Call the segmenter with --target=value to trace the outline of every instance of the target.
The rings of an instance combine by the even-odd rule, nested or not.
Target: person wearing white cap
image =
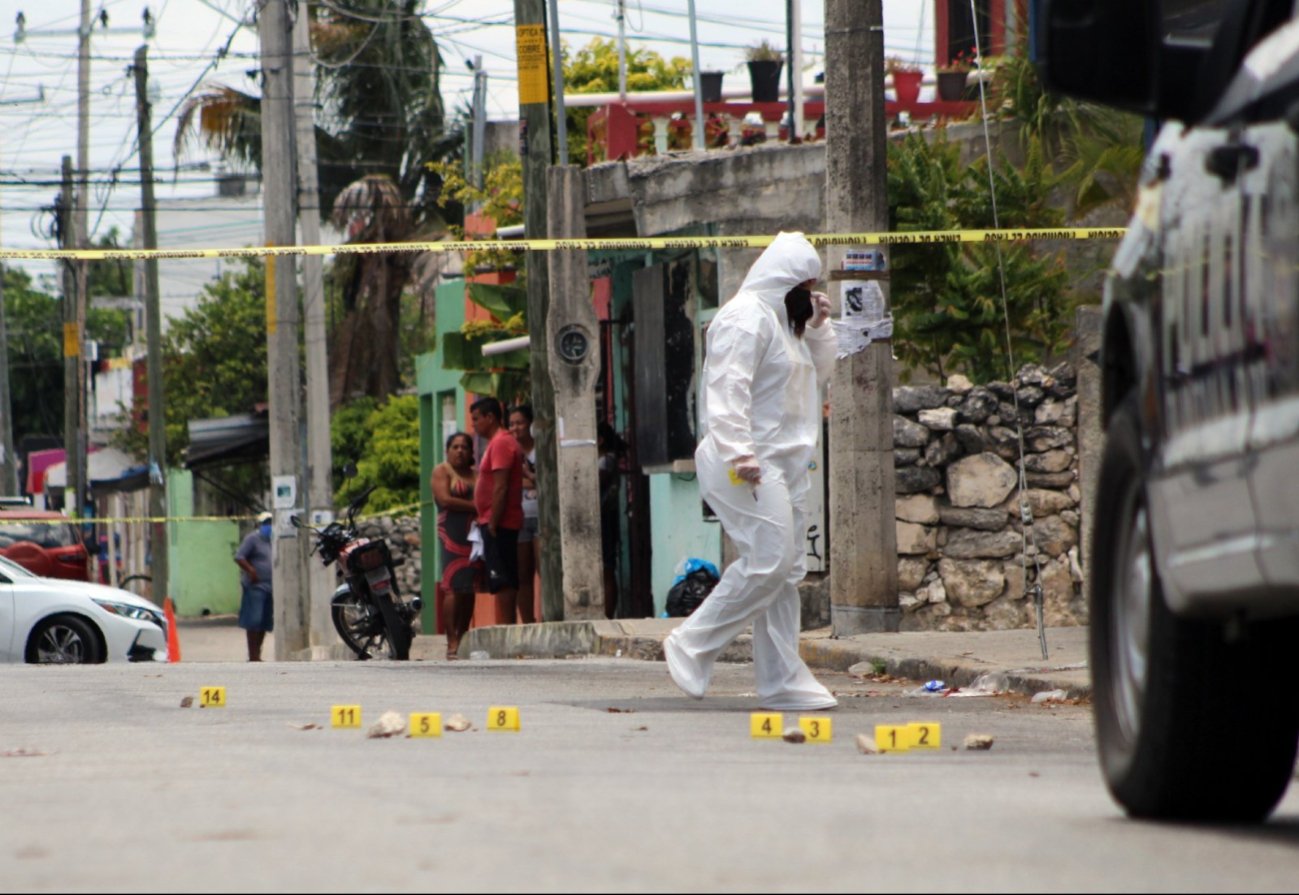
[[[672,679],[688,696],[703,698],[718,654],[752,622],[756,691],[761,707],[778,710],[832,709],[838,702],[814,677],[798,653],[800,602],[796,585],[805,576],[804,541],[808,470],[823,422],[820,386],[832,373],[836,349],[828,297],[811,291],[822,271],[817,252],[801,233],[782,232],[752,265],[738,293],[720,309],[709,325],[699,411],[701,438],[695,456],[699,489],[734,543],[738,554],[707,598],[664,642],[665,656]]]
[[[272,513],[262,512],[257,517],[257,527],[244,538],[234,556],[235,563],[240,567],[243,589],[237,625],[244,629],[246,634],[249,661],[261,661],[261,651],[266,633],[273,630],[272,567],[272,548],[271,543]]]

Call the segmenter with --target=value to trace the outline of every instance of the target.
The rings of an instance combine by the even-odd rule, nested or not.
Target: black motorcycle
[[[325,566],[336,562],[344,581],[336,590],[331,602],[331,616],[335,627],[345,644],[361,659],[375,658],[386,653],[389,659],[408,660],[414,633],[414,625],[422,606],[421,598],[402,599],[394,570],[403,560],[394,561],[386,540],[361,537],[356,529],[355,515],[376,488],[370,487],[349,504],[342,522],[336,520],[321,528],[308,525],[295,515],[291,519],[293,526],[311,531],[317,537],[311,553],[319,553]]]

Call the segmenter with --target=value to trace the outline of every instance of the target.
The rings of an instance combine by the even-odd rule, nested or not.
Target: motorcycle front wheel
[[[407,643],[407,656],[397,656],[389,641],[384,616],[375,605],[354,593],[350,593],[343,597],[336,598],[331,607],[331,614],[334,625],[343,642],[362,660],[384,657],[395,658],[407,658],[409,647]]]

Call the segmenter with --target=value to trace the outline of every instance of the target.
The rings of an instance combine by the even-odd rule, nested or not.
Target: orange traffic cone
[[[181,654],[173,602],[170,597],[165,597],[163,606],[167,625],[167,638],[168,662],[174,663],[181,661]]]

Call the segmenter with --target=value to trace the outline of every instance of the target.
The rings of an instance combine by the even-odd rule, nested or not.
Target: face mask
[[[791,328],[797,336],[802,336],[807,322],[813,315],[812,294],[810,290],[801,286],[796,286],[787,293],[784,300],[788,318]]]
[[[258,528],[262,536],[268,539],[270,538],[272,527],[270,522],[264,523]]]

